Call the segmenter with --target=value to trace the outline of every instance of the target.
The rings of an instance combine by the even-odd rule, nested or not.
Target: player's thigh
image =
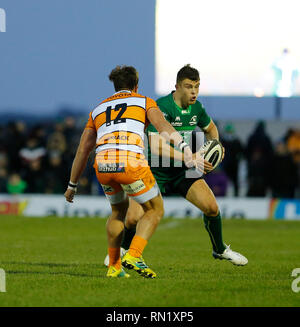
[[[205,215],[210,216],[217,216],[219,212],[219,210],[217,202],[215,197],[212,191],[205,181],[204,179],[199,179],[193,183],[189,189],[186,195],[186,199],[200,209]]]
[[[112,205],[118,204],[123,202],[126,201],[127,196],[126,195],[122,187],[119,182],[115,179],[117,174],[113,173],[109,173],[99,172],[98,169],[98,162],[94,161],[97,163],[94,166],[97,179],[102,188],[107,199],[110,203]]]
[[[159,217],[162,218],[164,214],[164,209],[163,200],[161,194],[158,194],[158,195],[144,203],[141,204],[142,207],[145,213],[151,210],[156,212]]]
[[[111,204],[112,214],[110,215],[116,218],[124,220],[126,216],[129,206],[129,202],[128,198],[125,198],[124,201],[120,202],[116,204]]]
[[[103,189],[105,195],[111,206],[112,212],[108,220],[108,222],[114,219],[118,219],[119,220],[124,221],[129,207],[129,202],[128,198],[126,194],[119,183],[114,180],[114,174],[106,173],[100,173],[96,171],[96,174],[98,181]]]
[[[127,170],[123,180],[119,181],[125,193],[126,192],[130,199],[142,205],[143,204],[154,198],[160,194],[160,190],[152,173],[149,166],[144,167],[140,167],[139,169],[135,169],[128,167],[128,170]]]

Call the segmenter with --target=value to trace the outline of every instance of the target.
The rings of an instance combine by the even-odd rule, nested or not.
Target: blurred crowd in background
[[[236,134],[234,123],[229,123],[220,131],[220,139],[225,149],[225,158],[219,167],[211,173],[206,175],[205,179],[216,196],[233,196],[291,198],[300,198],[300,130],[288,129],[282,138],[274,141],[267,135],[264,121],[259,121],[245,143],[241,142]],[[58,194],[64,194],[68,182],[71,167],[85,122],[85,121],[69,116],[56,121],[51,121],[33,125],[20,121],[10,122],[0,127],[0,193],[16,194],[29,193]],[[93,166],[94,155],[91,155],[87,167],[79,181],[78,194],[86,194],[101,195],[103,192],[96,179]]]

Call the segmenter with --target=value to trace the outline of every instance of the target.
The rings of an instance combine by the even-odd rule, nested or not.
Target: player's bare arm
[[[149,141],[151,148],[151,153],[174,160],[179,161],[184,161],[184,158],[183,153],[177,150],[173,147],[168,144],[165,138],[161,137],[159,134],[155,133],[151,133],[150,135],[149,133]],[[210,171],[212,168],[212,164],[207,161],[203,159],[204,158],[199,156],[201,155],[196,153],[197,154],[193,154],[193,160],[197,163],[197,167],[202,173],[206,173],[206,171]]]
[[[150,108],[148,111],[147,116],[150,122],[156,129],[161,136],[167,141],[173,144],[183,150],[184,148],[184,160],[187,166],[190,167],[197,165],[193,161],[192,157],[192,153],[190,147],[184,142],[182,137],[174,128],[164,117],[161,111],[156,108]]]
[[[207,140],[210,140],[215,139],[219,140],[219,133],[217,128],[212,119],[209,124],[206,128],[203,129],[203,131]]]
[[[96,132],[92,129],[85,129],[82,134],[80,141],[72,166],[69,186],[68,187],[64,195],[67,201],[72,203],[74,196],[76,192],[76,186],[80,177],[86,166],[89,156],[91,152],[95,146],[96,142]]]
[[[184,160],[183,153],[177,150],[173,147],[168,144],[165,138],[161,137],[158,133],[149,133],[149,141],[151,148],[151,153],[152,153],[159,156],[166,157],[167,157],[173,160],[183,161]]]
[[[209,140],[215,139],[219,140],[219,133],[217,127],[213,121],[212,119],[211,121],[207,127],[203,129],[203,131],[205,134],[206,139]],[[223,152],[222,161],[224,158],[225,153],[225,149],[223,146]]]
[[[177,132],[174,128],[164,117],[161,111],[156,108],[150,108],[147,113],[147,117],[152,125],[155,127],[159,134],[163,137],[168,141],[176,146],[180,144],[183,140],[182,136]]]

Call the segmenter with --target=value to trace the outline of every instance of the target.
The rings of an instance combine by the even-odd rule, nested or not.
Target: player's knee
[[[133,201],[130,201],[130,203],[126,216],[126,227],[129,229],[131,229],[135,227],[140,219],[144,214],[144,211],[142,206],[137,203]]]
[[[127,214],[126,219],[126,227],[129,229],[134,228],[136,225],[139,219],[139,217],[138,216],[131,213],[129,214]]]
[[[203,212],[206,216],[213,217],[217,216],[219,212],[219,208],[217,204],[218,203],[208,203],[204,209]]]
[[[155,209],[155,216],[156,222],[158,225],[164,215],[164,208],[162,207],[163,208],[159,208]]]
[[[164,208],[163,201],[162,199],[158,199],[160,200],[156,202],[153,208],[155,211],[157,218],[158,216],[159,221],[161,220],[164,215]]]
[[[123,220],[125,217],[127,213],[129,207],[129,203],[128,200],[123,202],[122,202],[118,204],[112,205],[111,206],[112,210],[111,217],[112,219],[116,219]]]
[[[106,224],[106,231],[108,236],[111,237],[119,237],[123,231],[124,229],[124,221],[123,223],[122,219],[118,219],[110,217],[107,221]]]
[[[158,225],[160,222],[163,216],[163,214],[161,210],[153,210],[152,213],[152,222],[154,225]]]
[[[147,213],[148,213],[148,217],[152,217],[150,218],[154,224],[158,224],[162,218],[164,214],[164,210],[163,201],[161,197],[162,196],[158,196],[153,199],[144,204],[143,203],[144,212]]]
[[[151,212],[150,216],[153,224],[158,225],[162,218],[164,214],[164,210],[163,206],[159,206],[159,207],[156,206],[148,211],[150,214]]]
[[[155,211],[156,221],[158,225],[159,223],[163,217],[164,215],[164,209],[163,202],[162,202],[157,206],[155,207]]]
[[[164,206],[160,207],[155,210],[156,214],[156,215],[158,222],[158,224],[164,215],[164,207],[162,207]]]

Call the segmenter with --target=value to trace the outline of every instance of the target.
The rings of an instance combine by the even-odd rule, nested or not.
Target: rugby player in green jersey
[[[202,211],[204,215],[204,223],[212,244],[214,258],[228,260],[235,265],[245,265],[249,262],[243,255],[230,249],[223,241],[222,232],[222,225],[221,214],[215,197],[212,191],[203,178],[202,174],[195,175],[195,171],[190,170],[184,165],[182,151],[171,146],[158,134],[153,125],[149,125],[147,130],[149,139],[151,146],[148,159],[151,170],[163,195],[170,194],[179,194]],[[207,114],[203,106],[197,99],[199,93],[200,79],[199,72],[188,64],[180,69],[177,75],[176,86],[176,90],[164,97],[158,98],[157,103],[164,115],[166,120],[170,122],[176,130],[184,134],[185,142],[188,142],[193,130],[198,126],[204,133],[206,140],[215,139],[219,139],[219,135],[218,130],[212,119]],[[140,217],[144,214],[142,207],[136,202],[131,199],[126,218],[125,230],[122,245],[122,249],[128,249],[135,232],[135,227],[138,222]],[[204,174],[209,172],[212,167],[206,160],[203,168]],[[170,157],[169,165],[164,164],[164,158]],[[155,156],[159,156],[159,160],[155,160]],[[104,263],[106,264],[107,258]]]

